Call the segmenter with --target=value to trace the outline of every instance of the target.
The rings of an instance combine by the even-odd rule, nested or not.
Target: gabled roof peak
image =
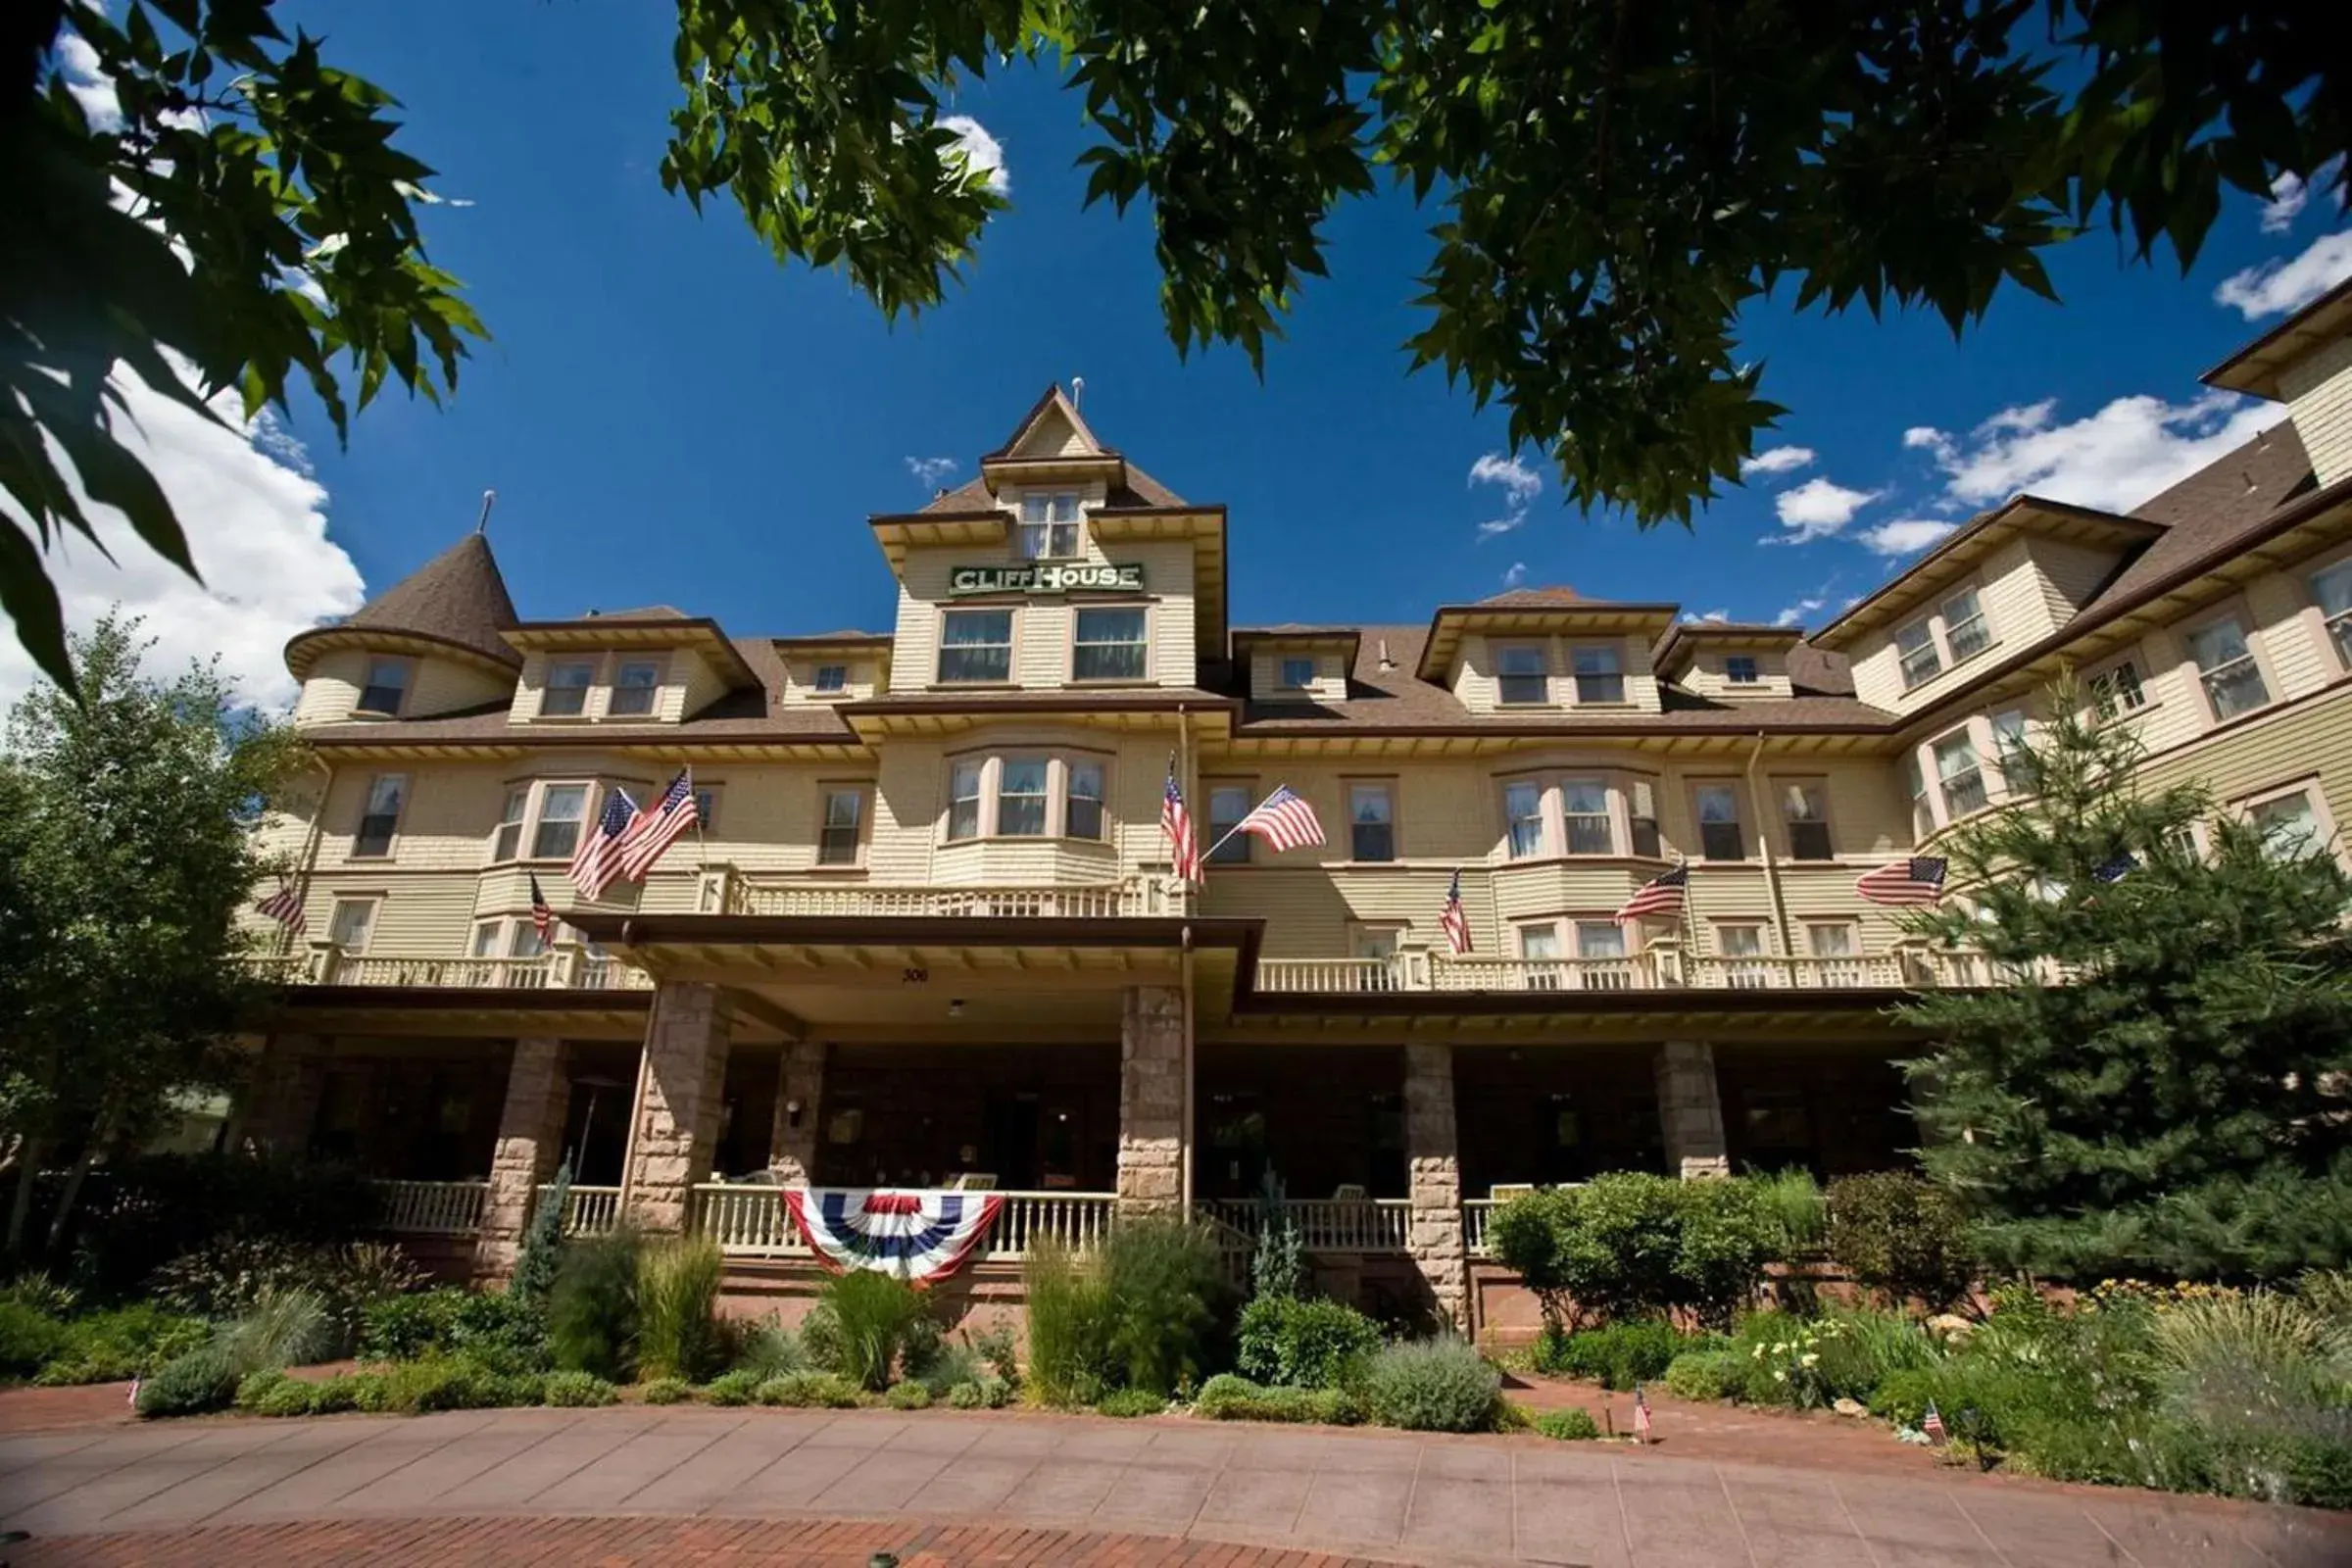
[[[1076,403],[1057,382],[1050,384],[1004,444],[983,457],[983,464],[1026,458],[1116,458],[1119,454],[1103,445],[1081,416]]]
[[[305,676],[318,652],[334,645],[365,646],[370,633],[439,644],[509,668],[519,666],[520,659],[500,634],[517,624],[516,612],[485,535],[474,530],[335,625],[315,628],[290,639],[286,653],[288,667],[299,679]]]

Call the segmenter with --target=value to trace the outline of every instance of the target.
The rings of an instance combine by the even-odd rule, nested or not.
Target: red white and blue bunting
[[[887,1273],[919,1286],[955,1273],[987,1233],[1003,1206],[1004,1195],[972,1192],[786,1188],[781,1195],[800,1232],[822,1263],[837,1272],[860,1269]]]

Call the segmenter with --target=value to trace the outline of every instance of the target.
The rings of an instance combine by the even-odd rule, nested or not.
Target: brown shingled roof
[[[2292,423],[2282,417],[2279,423],[2139,506],[2132,515],[2168,525],[2168,531],[2126,564],[2084,607],[2075,619],[2081,620],[2197,561],[2222,558],[2235,551],[2241,539],[2288,501],[2316,487],[2310,460]]]
[[[499,634],[518,623],[516,613],[485,536],[477,532],[467,535],[336,625],[309,630],[288,641],[286,655],[289,665],[299,676],[308,666],[312,649],[328,641],[359,642],[347,634],[373,630],[400,633],[449,644],[510,667],[518,667],[522,659]]]
[[[1127,483],[1108,492],[1104,505],[1112,509],[1162,508],[1184,508],[1188,503],[1130,462],[1124,468]],[[924,514],[964,514],[994,509],[996,501],[984,478],[977,476],[963,484],[942,493],[918,510]]]
[[[1595,603],[1565,584],[1516,588],[1477,601],[1479,606],[1500,608],[1589,604]]]

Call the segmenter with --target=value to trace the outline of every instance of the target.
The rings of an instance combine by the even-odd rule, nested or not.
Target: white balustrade
[[[1645,954],[1616,957],[1520,958],[1434,956],[1430,965],[1434,990],[1446,991],[1521,993],[1645,990],[1656,987],[1655,967]]]
[[[1108,1231],[1115,1208],[1115,1194],[1020,1190],[997,1194],[1004,1201],[976,1255],[1008,1260],[1024,1257],[1033,1247],[1046,1242],[1076,1252],[1097,1248]],[[810,1251],[785,1208],[781,1188],[763,1185],[711,1183],[696,1186],[693,1195],[693,1224],[697,1233],[712,1240],[730,1256],[806,1256]]]
[[[696,1233],[716,1243],[723,1253],[745,1256],[805,1255],[809,1251],[784,1206],[780,1188],[762,1185],[702,1184],[692,1191],[692,1226]]]
[[[387,1231],[408,1234],[460,1236],[476,1232],[488,1190],[487,1181],[430,1181],[387,1180],[374,1183],[382,1204],[382,1224]]]
[[[566,1237],[597,1236],[610,1233],[617,1227],[620,1190],[617,1186],[599,1187],[573,1185],[568,1191],[562,1232]],[[555,1190],[553,1183],[538,1187],[533,1211],[549,1200]]]
[[[1112,1222],[1116,1195],[1097,1193],[1024,1191],[1002,1193],[1004,1201],[981,1247],[989,1255],[1006,1258],[1026,1256],[1034,1247],[1044,1242],[1070,1251],[1089,1250],[1101,1245]]]
[[[284,984],[313,983],[337,986],[440,989],[531,990],[568,989],[602,991],[653,989],[651,975],[614,957],[566,949],[526,957],[481,957],[441,955],[360,955],[346,953],[333,943],[320,942],[304,955],[249,960],[264,977]]]
[[[1462,1226],[1465,1250],[1472,1256],[1489,1256],[1488,1240],[1489,1222],[1494,1209],[1499,1206],[1499,1202],[1493,1199],[1471,1199],[1462,1200]]]
[[[1410,1229],[1410,1201],[1402,1199],[1361,1200],[1292,1200],[1285,1204],[1289,1218],[1299,1230],[1301,1247],[1310,1251],[1396,1252],[1406,1251]],[[1263,1209],[1255,1200],[1222,1200],[1200,1204],[1208,1217],[1248,1237],[1256,1238],[1263,1225]]]
[[[793,883],[736,874],[725,882],[726,912],[763,916],[836,918],[1004,918],[1112,919],[1182,915],[1190,905],[1188,885],[1170,878],[1138,875],[1116,883],[1067,886],[993,887],[927,887]]]
[[[1407,989],[1405,974],[1397,959],[1390,958],[1261,958],[1257,967],[1255,984],[1258,991],[1294,994],[1376,994]]]

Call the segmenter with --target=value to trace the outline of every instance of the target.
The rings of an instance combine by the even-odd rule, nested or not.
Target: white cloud
[[[1785,474],[1808,466],[1815,461],[1817,454],[1813,449],[1794,445],[1772,448],[1740,461],[1740,469],[1742,477]]]
[[[1781,525],[1789,532],[1759,541],[1768,544],[1801,544],[1839,533],[1863,507],[1881,498],[1885,492],[1857,490],[1839,485],[1822,475],[1777,495],[1774,507]]]
[[[2260,221],[2262,232],[2276,234],[2289,230],[2308,203],[2314,187],[2326,188],[2334,185],[2341,177],[2343,161],[2340,156],[2322,165],[2308,181],[2290,172],[2281,172],[2274,181],[2271,188],[2272,199],[2262,207]]]
[[[1856,536],[1858,542],[1874,554],[1889,557],[1906,556],[1937,543],[1957,530],[1960,525],[1950,520],[1936,518],[1903,518],[1878,524],[1860,531]]]
[[[2217,303],[2236,309],[2248,321],[2301,309],[2352,273],[2352,229],[2319,237],[2298,256],[2282,261],[2275,259],[2232,273],[2218,285],[2213,296]]]
[[[987,188],[1001,196],[1009,194],[1009,178],[1004,167],[1003,148],[999,140],[974,119],[964,116],[944,117],[938,123],[954,135],[969,167],[988,172]]]
[[[1702,612],[1684,612],[1680,617],[1682,622],[1694,624],[1717,623],[1727,623],[1730,619],[1730,612],[1723,608]]]
[[[1540,474],[1516,456],[1497,451],[1483,455],[1475,461],[1468,472],[1465,485],[1489,483],[1500,486],[1511,502],[1522,506],[1542,491],[1544,482]]]
[[[225,426],[211,424],[120,370],[117,378],[132,419],[117,423],[125,445],[142,458],[173,504],[204,580],[201,584],[150,550],[112,509],[89,508],[114,564],[76,533],[55,541],[46,559],[71,629],[86,629],[115,607],[144,617],[144,634],[157,640],[146,667],[160,678],[218,653],[222,672],[246,698],[266,708],[287,704],[297,691],[281,661],[284,642],[325,617],[348,614],[363,603],[363,579],[348,554],[326,537],[327,493],[311,474],[303,448],[267,414],[250,425],[242,422],[233,391],[214,400]],[[0,624],[0,705],[11,705],[40,678],[4,620]],[[0,505],[11,527],[21,515]]]
[[[960,466],[957,459],[951,457],[920,458],[907,455],[904,460],[908,472],[927,489],[942,486]]]
[[[1480,541],[1518,529],[1526,522],[1527,516],[1524,511],[1509,513],[1502,516],[1483,521],[1477,525],[1477,534]]]
[[[1802,625],[1808,616],[1823,609],[1828,602],[1825,588],[1821,596],[1804,597],[1780,611],[1775,617],[1774,624],[1783,627],[1794,627]]]
[[[1506,589],[1521,586],[1525,581],[1528,569],[1525,563],[1515,562],[1503,573],[1501,581]]]
[[[1906,432],[1904,445],[1928,451],[1944,475],[1947,496],[1974,507],[2003,501],[2021,492],[2106,511],[2126,512],[2246,441],[2284,416],[2280,408],[2225,392],[2211,392],[2176,406],[2146,395],[2116,399],[2088,416],[2067,423],[2053,423],[2055,399],[2002,410],[1963,439],[1923,427]]]
[[[94,127],[103,131],[117,128],[123,122],[113,81],[102,72],[96,49],[77,33],[69,29],[59,32],[56,45],[57,69],[68,90]]]

